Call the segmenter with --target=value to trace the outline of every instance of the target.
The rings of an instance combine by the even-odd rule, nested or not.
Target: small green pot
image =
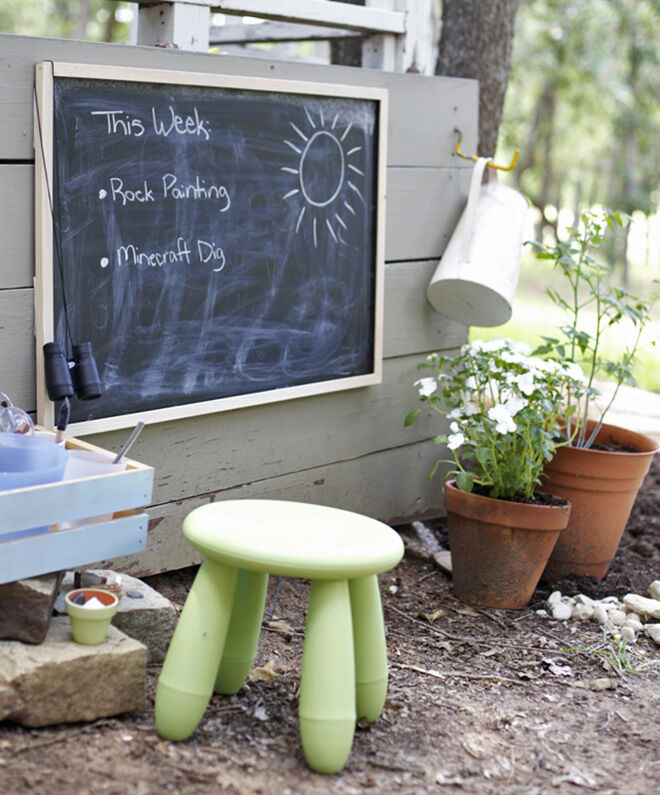
[[[99,589],[87,588],[82,588],[68,592],[65,598],[66,608],[70,618],[72,628],[73,638],[77,643],[85,645],[98,645],[104,640],[109,624],[117,609],[118,603],[117,597],[111,592]],[[104,604],[105,608],[88,608],[83,605],[76,604],[72,600],[80,593],[85,594],[85,601],[95,597]]]

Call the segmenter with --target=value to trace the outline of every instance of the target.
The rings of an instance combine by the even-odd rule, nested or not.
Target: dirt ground
[[[307,588],[298,581],[284,580],[269,625],[265,628],[252,678],[236,697],[214,696],[202,723],[189,740],[178,744],[160,740],[153,728],[153,700],[160,666],[149,667],[147,708],[142,712],[89,723],[32,730],[0,723],[0,793],[88,794],[113,793],[155,794],[164,791],[183,793],[416,793],[452,791],[471,793],[565,793],[589,790],[601,793],[650,793],[660,791],[660,664],[660,649],[646,636],[617,656],[614,644],[595,623],[560,622],[537,615],[551,589],[539,587],[529,607],[519,612],[471,608],[452,597],[450,579],[428,562],[408,553],[399,567],[381,578],[391,672],[387,705],[380,720],[372,726],[358,726],[349,762],[341,775],[316,775],[306,767],[300,746],[296,710]],[[641,491],[611,571],[601,584],[588,579],[559,585],[565,594],[582,592],[595,597],[645,591],[652,580],[660,578],[660,459],[658,455]],[[150,578],[149,582],[181,607],[194,574],[194,568]],[[430,524],[441,542],[446,538],[441,520]],[[272,577],[266,609],[272,606],[275,582]],[[605,669],[607,655],[617,664]]]

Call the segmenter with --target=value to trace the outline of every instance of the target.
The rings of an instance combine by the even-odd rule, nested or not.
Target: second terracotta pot
[[[459,599],[476,605],[519,610],[528,603],[537,584],[560,532],[567,526],[570,513],[570,505],[547,506],[501,500],[461,491],[451,481],[446,484],[444,493],[452,561],[453,591]]]
[[[603,425],[596,438],[596,444],[613,444],[637,450],[637,452],[617,452],[569,447],[560,447],[551,462],[544,467],[547,479],[542,482],[544,490],[568,499],[572,506],[570,521],[558,540],[542,578],[550,583],[571,575],[588,575],[600,580],[605,576],[621,539],[638,491],[659,445],[650,437],[615,426]],[[595,423],[590,421],[587,425],[587,433],[591,433]]]

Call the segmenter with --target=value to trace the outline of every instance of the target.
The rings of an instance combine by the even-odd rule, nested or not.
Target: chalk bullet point
[[[106,197],[107,195],[107,193],[105,189],[101,189],[98,195],[99,199],[102,199]]]
[[[109,262],[108,258],[104,257],[100,260],[100,264],[102,268],[106,268],[109,264]]]

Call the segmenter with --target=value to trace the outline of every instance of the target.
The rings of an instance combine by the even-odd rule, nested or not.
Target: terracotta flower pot
[[[446,483],[444,492],[452,560],[453,592],[459,599],[477,605],[518,610],[528,603],[541,575],[559,534],[567,525],[570,513],[570,505],[547,506],[501,500],[461,491],[451,481]]]
[[[544,490],[565,498],[571,502],[572,510],[568,527],[562,532],[543,574],[544,581],[553,582],[570,575],[588,575],[601,580],[607,572],[623,533],[638,491],[649,468],[659,444],[650,437],[611,425],[602,425],[595,442],[602,444],[614,443],[636,449],[640,452],[613,452],[562,446],[545,468],[547,479],[542,482]],[[596,424],[590,420],[587,425],[589,434]]]

